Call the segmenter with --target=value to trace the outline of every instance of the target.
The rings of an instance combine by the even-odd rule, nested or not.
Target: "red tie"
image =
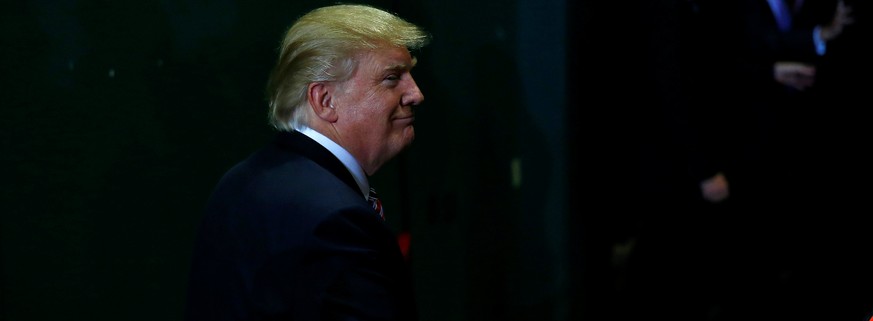
[[[397,236],[397,241],[403,256],[407,261],[410,259],[410,253],[411,237],[409,231],[402,231]],[[370,188],[369,196],[368,194],[367,199],[369,201],[377,215],[384,221],[385,220],[384,213],[381,201],[378,196],[374,188]]]
[[[385,219],[384,214],[381,202],[375,190],[376,189],[370,188],[370,190],[369,194],[367,198],[370,203],[375,211],[384,222]]]

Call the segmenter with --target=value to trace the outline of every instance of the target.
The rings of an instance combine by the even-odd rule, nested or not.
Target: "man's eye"
[[[397,75],[393,75],[393,74],[391,75],[387,75],[389,76],[385,77],[385,80],[392,81],[396,81],[400,79],[401,78]]]

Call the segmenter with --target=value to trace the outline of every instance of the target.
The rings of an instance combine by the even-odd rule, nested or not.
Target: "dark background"
[[[612,246],[632,236],[638,216],[663,215],[664,208],[652,199],[684,189],[681,139],[675,138],[684,116],[671,107],[676,99],[673,47],[677,0],[640,1],[606,4],[612,1],[465,1],[437,1],[366,1],[399,14],[433,33],[433,43],[421,50],[414,74],[427,99],[417,118],[417,140],[412,147],[370,179],[379,189],[392,227],[412,233],[412,257],[422,321],[463,320],[574,320],[595,318],[623,306],[615,292],[622,273],[612,265]],[[283,31],[299,14],[332,1],[127,1],[61,0],[53,1],[5,1],[0,6],[0,155],[3,185],[0,196],[0,320],[181,320],[193,234],[206,198],[222,172],[271,139],[262,92]],[[841,102],[852,122],[842,128],[864,127],[859,106],[869,105],[865,82],[856,83]],[[842,68],[847,75],[867,77],[867,69]],[[868,50],[848,56],[860,62],[869,57]]]

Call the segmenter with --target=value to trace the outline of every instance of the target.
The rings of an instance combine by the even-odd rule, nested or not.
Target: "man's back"
[[[305,320],[343,319],[344,314],[371,316],[375,320],[408,320],[412,318],[414,306],[408,272],[392,233],[375,213],[357,189],[348,184],[351,176],[338,160],[325,149],[300,133],[281,133],[276,143],[256,153],[230,170],[219,183],[208,204],[195,249],[190,284],[188,320],[259,320],[282,319]]]

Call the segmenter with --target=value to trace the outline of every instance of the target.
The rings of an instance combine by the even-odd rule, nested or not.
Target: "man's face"
[[[414,113],[413,106],[420,104],[425,99],[410,72],[416,62],[405,48],[387,47],[367,51],[358,56],[359,64],[351,78],[338,86],[332,101],[339,116],[335,125],[339,133],[341,144],[358,159],[367,174],[371,175],[386,162],[397,155],[414,140]]]

